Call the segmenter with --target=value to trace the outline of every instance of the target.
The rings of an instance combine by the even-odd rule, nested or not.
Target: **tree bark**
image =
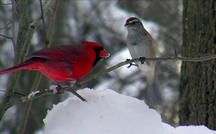
[[[216,129],[216,71],[216,61],[212,59],[211,61],[198,63],[187,62],[183,62],[182,67],[180,87],[180,112],[179,110],[180,123],[181,125],[198,124],[203,124],[212,129]],[[186,57],[189,56],[199,56],[209,54],[216,54],[216,0],[183,0],[183,37],[182,56]]]

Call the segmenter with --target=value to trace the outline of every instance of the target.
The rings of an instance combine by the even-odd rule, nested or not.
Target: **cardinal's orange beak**
[[[100,51],[99,56],[99,57],[103,58],[107,58],[111,55],[104,49]]]

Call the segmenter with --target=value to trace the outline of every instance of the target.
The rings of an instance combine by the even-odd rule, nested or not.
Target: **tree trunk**
[[[179,110],[180,123],[181,125],[196,124],[203,124],[212,129],[216,129],[216,60],[210,60],[212,61],[197,63],[187,62],[183,62],[182,67],[180,89],[180,112]],[[182,56],[189,57],[196,57],[206,55],[211,55],[216,54],[216,0],[183,0],[183,37]]]

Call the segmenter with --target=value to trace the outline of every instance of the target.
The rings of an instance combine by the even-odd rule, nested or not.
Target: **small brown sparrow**
[[[128,31],[127,40],[127,45],[132,58],[137,58],[142,57],[151,58],[155,57],[155,50],[154,41],[152,37],[144,27],[142,23],[138,18],[134,17],[131,17],[127,19],[125,26],[126,27]],[[136,63],[140,69],[141,71],[146,72],[148,82],[152,81],[154,77],[155,64],[156,63],[152,61],[148,63],[150,64],[150,70],[147,71],[145,66],[139,62]]]

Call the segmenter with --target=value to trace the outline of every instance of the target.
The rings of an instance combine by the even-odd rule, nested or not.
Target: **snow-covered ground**
[[[46,118],[44,119],[45,127],[43,133],[42,131],[39,133],[46,134],[133,134],[195,134],[216,134],[216,131],[211,130],[203,126],[182,126],[175,128],[167,124],[162,122],[159,114],[155,110],[151,109],[145,104],[143,100],[138,100],[138,99],[120,94],[112,90],[107,89],[105,90],[95,90],[86,88],[78,91],[81,95],[87,99],[87,102],[82,102],[76,96],[71,96],[64,101],[56,105],[54,105],[52,110],[48,111]]]

